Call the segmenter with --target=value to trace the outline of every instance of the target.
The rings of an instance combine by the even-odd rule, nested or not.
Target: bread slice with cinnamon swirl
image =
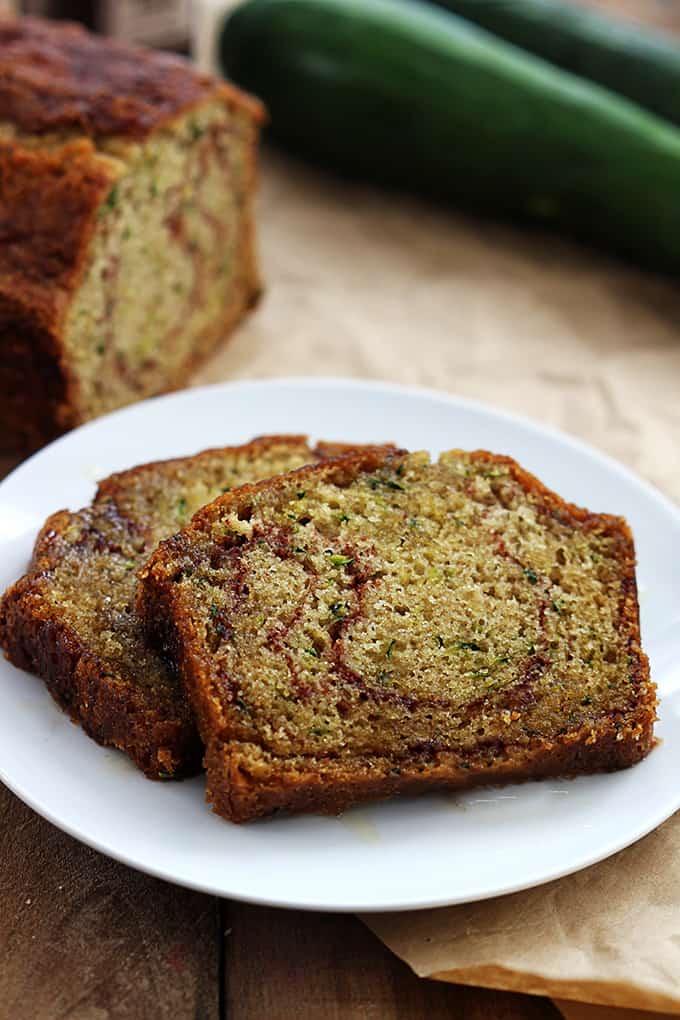
[[[207,749],[208,798],[221,816],[241,822],[276,810],[337,812],[354,802],[398,794],[623,768],[641,759],[652,748],[656,701],[646,656],[641,651],[633,539],[623,518],[589,512],[565,502],[506,456],[453,450],[432,463],[426,454],[368,450],[227,493],[199,512],[184,530],[160,545],[140,574],[140,610],[151,638],[177,664]]]

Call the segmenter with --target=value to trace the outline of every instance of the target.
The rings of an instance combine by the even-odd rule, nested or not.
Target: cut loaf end
[[[263,111],[259,103],[223,82],[201,75],[182,59],[118,44],[70,25],[27,18],[0,23],[0,218],[8,229],[0,253],[0,338],[4,354],[0,383],[1,451],[28,450],[95,416],[185,383],[189,372],[223,339],[255,301],[260,290],[254,247],[253,209],[257,142]]]

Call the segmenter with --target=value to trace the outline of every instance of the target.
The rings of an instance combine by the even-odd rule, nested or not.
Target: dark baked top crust
[[[253,157],[257,122],[262,116],[261,104],[226,84],[196,72],[188,62],[169,55],[122,45],[92,34],[77,25],[31,18],[0,19],[0,342],[4,360],[0,401],[3,406],[4,448],[32,449],[91,415],[80,402],[79,375],[65,334],[72,301],[93,260],[98,235],[110,229],[107,200],[116,199],[119,179],[138,173],[144,147],[158,141],[156,129],[179,136],[178,145],[205,153],[208,138],[194,137],[186,125],[207,108],[206,116],[224,124],[220,146],[231,147],[230,124],[235,125]],[[252,178],[247,176],[243,201],[248,204]],[[109,251],[109,265],[117,265],[118,251]],[[244,223],[250,224],[250,213],[243,207]],[[163,385],[177,384],[169,374]],[[246,252],[246,265],[252,266],[252,256]],[[233,186],[225,175],[225,192]]]
[[[0,292],[7,301],[17,300],[31,310],[32,318],[46,329],[54,328],[65,299],[72,289],[84,260],[94,227],[94,212],[110,189],[116,174],[106,158],[98,156],[89,140],[83,139],[49,151],[28,149],[6,142],[0,142]]]
[[[146,137],[155,127],[214,92],[219,92],[236,104],[249,106],[256,117],[261,114],[261,106],[234,88],[196,71],[189,62],[177,56],[122,44],[91,33],[74,23],[49,21],[36,18],[0,19],[0,119],[14,123],[20,132],[31,134],[69,132],[100,137],[121,136],[137,139]]]

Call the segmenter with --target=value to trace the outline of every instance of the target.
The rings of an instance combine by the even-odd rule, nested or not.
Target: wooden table
[[[135,872],[88,849],[39,818],[8,791],[0,787],[0,824],[3,835],[0,893],[0,1013],[2,1020],[231,1020],[503,1020],[557,1020],[559,1013],[547,1000],[419,980],[354,917],[275,910],[234,903],[183,890]]]
[[[0,1020],[190,1020],[356,1020],[440,1020],[556,1020],[560,1014],[548,1000],[460,987],[418,979],[354,917],[279,911],[229,902],[177,888],[133,871],[86,848],[34,814],[6,789],[0,787],[2,865],[0,890]],[[616,7],[679,31],[680,5],[657,0],[590,0],[602,7]]]

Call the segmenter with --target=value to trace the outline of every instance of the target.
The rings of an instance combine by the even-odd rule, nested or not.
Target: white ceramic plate
[[[598,861],[640,838],[680,808],[680,512],[648,485],[611,460],[566,436],[482,406],[438,394],[383,384],[311,379],[236,383],[189,391],[139,404],[88,425],[59,440],[22,465],[0,485],[0,586],[5,587],[24,570],[38,526],[49,512],[64,506],[77,509],[92,497],[95,479],[142,461],[190,453],[205,447],[240,442],[258,433],[304,431],[317,438],[359,441],[392,440],[412,449],[483,448],[512,455],[562,495],[591,509],[625,514],[634,529],[638,552],[644,641],[662,697],[659,746],[636,768],[611,775],[535,783],[356,808],[339,817],[280,818],[238,827],[217,818],[203,802],[203,778],[176,784],[148,782],[121,754],[95,745],[59,711],[38,680],[1,662],[0,778],[30,806],[61,828],[108,855],[162,878],[224,896],[276,905],[344,911],[376,911],[428,907],[476,900],[540,884]]]

